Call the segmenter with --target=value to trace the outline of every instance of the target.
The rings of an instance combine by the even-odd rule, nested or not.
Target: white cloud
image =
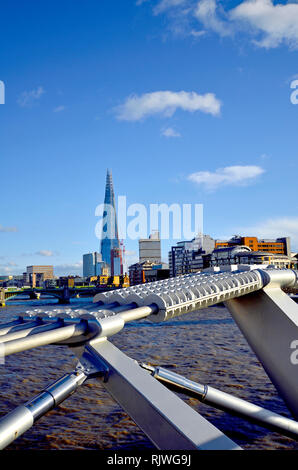
[[[279,46],[283,42],[293,48],[298,48],[298,7],[297,3],[277,4],[273,4],[272,0],[246,0],[240,4],[230,12],[231,19],[235,21],[240,21],[246,23],[253,28],[254,32],[262,34],[262,38],[254,42],[261,47],[272,48]]]
[[[155,6],[154,11],[155,14],[159,14],[164,12],[172,8],[179,7],[186,4],[187,2],[187,0],[162,0]]]
[[[206,171],[202,171],[189,175],[188,179],[193,182],[204,187],[209,190],[214,190],[221,186],[232,185],[242,185],[253,182],[253,181],[266,170],[258,166],[237,166],[231,166],[217,169],[215,172]]]
[[[267,0],[243,0],[236,7],[228,9],[223,6],[225,2],[217,0],[161,0],[153,9],[153,14],[166,13],[172,22],[174,18],[174,25],[173,30],[176,31],[180,20],[180,31],[184,30],[184,33],[193,35],[194,25],[197,21],[204,26],[205,30],[214,32],[222,37],[231,36],[237,33],[245,33],[249,34],[255,44],[260,47],[269,48],[274,48],[284,44],[293,49],[298,49],[298,2],[293,0],[286,2]]]
[[[174,137],[174,138],[177,137],[181,137],[181,134],[173,129],[174,128],[168,127],[170,128],[167,128],[163,130],[162,131],[162,135],[169,138]]]
[[[41,97],[45,92],[45,91],[42,86],[40,86],[36,89],[34,89],[30,91],[24,91],[20,96],[17,101],[20,106],[23,107],[30,107],[34,105]]]
[[[219,16],[218,9],[218,5],[216,0],[202,0],[198,2],[198,3],[196,8],[194,12],[194,16],[203,24],[206,29],[210,29],[216,32],[222,36],[228,36],[232,33],[230,25]]]
[[[206,35],[206,31],[204,30],[200,30],[198,31],[193,29],[188,33],[192,36],[196,38],[201,37],[205,35]]]
[[[177,109],[181,109],[190,112],[200,111],[214,115],[214,116],[219,115],[221,107],[221,103],[213,93],[207,93],[203,95],[200,95],[195,92],[188,92],[182,91],[178,92],[166,91],[156,91],[158,92],[146,93],[140,96],[137,95],[133,95],[127,98],[123,104],[115,108],[116,115],[119,120],[133,121],[137,121],[152,115],[159,114],[163,116],[169,117],[173,115]]]
[[[41,250],[37,252],[36,251],[36,255],[48,257],[51,257],[55,255],[55,253],[53,251],[49,250]]]
[[[18,266],[16,263],[12,262],[9,262],[5,264],[0,264],[0,272],[2,272],[6,275],[12,275],[18,272],[20,270],[15,268]]]
[[[58,113],[64,111],[66,108],[66,106],[62,105],[60,105],[53,109],[53,112]]]
[[[82,275],[82,271],[83,263],[84,262],[80,261],[79,262],[71,264],[63,264],[54,266],[54,269],[55,275],[61,276],[68,275]]]
[[[0,266],[14,267],[19,266],[15,263],[13,262],[9,262],[5,264],[0,264]]]
[[[294,49],[298,47],[298,3],[277,4],[273,4],[272,0],[246,0],[231,11],[231,20],[244,21],[254,29],[258,33],[262,33],[263,37],[259,40],[254,42],[260,46],[267,48],[273,48],[278,46],[284,42]]]
[[[260,238],[275,238],[284,237],[288,236],[291,237],[291,246],[292,250],[298,250],[298,217],[277,217],[273,218],[267,219],[253,226],[237,228],[236,231],[240,233],[244,233],[254,235]]]
[[[4,233],[13,232],[17,232],[18,230],[18,228],[14,226],[10,227],[5,227],[0,224],[0,232]]]

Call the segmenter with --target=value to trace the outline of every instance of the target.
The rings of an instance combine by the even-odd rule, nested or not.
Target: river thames
[[[144,320],[127,324],[121,332],[111,338],[111,342],[128,355],[136,360],[167,368],[192,380],[206,384],[269,409],[284,416],[291,417],[287,409],[256,358],[252,352],[225,307],[215,306],[186,315],[162,324],[157,324]],[[6,448],[9,450],[49,450],[53,449],[74,450],[147,450],[155,448],[130,418],[107,393],[98,380],[93,379],[87,382],[57,408],[41,418],[32,428]],[[46,346],[7,357],[4,364],[0,364],[1,376],[0,399],[0,417],[4,415],[37,394],[45,387],[73,369],[77,362],[68,346]],[[180,397],[244,449],[298,449],[297,442],[208,406],[193,398],[188,398],[181,394]],[[56,300],[49,299],[37,300],[22,300],[9,300],[6,307],[0,309],[1,322],[9,321],[19,313],[30,309],[41,308],[48,310],[59,308]],[[69,307],[73,309],[82,308],[89,310],[96,310],[91,298],[72,300]]]

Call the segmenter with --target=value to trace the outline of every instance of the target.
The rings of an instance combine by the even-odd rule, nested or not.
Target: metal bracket
[[[97,377],[103,377],[103,382],[107,382],[110,372],[108,365],[103,361],[98,358],[95,359],[94,355],[89,352],[87,347],[85,347],[84,351],[76,368],[76,370],[84,373],[87,377],[89,379]]]

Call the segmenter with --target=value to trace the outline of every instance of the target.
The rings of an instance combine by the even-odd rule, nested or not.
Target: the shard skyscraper
[[[123,267],[122,266],[122,256],[118,234],[117,216],[116,212],[114,191],[113,187],[112,174],[108,169],[107,171],[105,193],[103,217],[103,223],[100,252],[102,256],[102,260],[109,266],[111,275],[118,275],[122,274]]]

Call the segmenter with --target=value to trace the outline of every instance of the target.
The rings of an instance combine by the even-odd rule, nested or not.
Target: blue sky
[[[30,264],[53,264],[57,275],[82,272],[82,254],[100,249],[95,233],[97,205],[103,202],[106,168],[112,169],[116,196],[126,195],[128,203],[204,204],[204,232],[218,238],[239,233],[264,237],[291,236],[293,250],[298,249],[297,181],[298,123],[298,106],[291,101],[291,84],[298,76],[298,2],[262,0],[221,1],[209,0],[106,0],[25,2],[12,0],[1,5],[0,80],[5,83],[5,104],[0,106],[1,205],[0,218],[0,274],[20,274]],[[129,263],[135,261],[138,247],[136,241],[125,240]],[[173,241],[163,241],[163,257],[167,260],[167,250]]]

